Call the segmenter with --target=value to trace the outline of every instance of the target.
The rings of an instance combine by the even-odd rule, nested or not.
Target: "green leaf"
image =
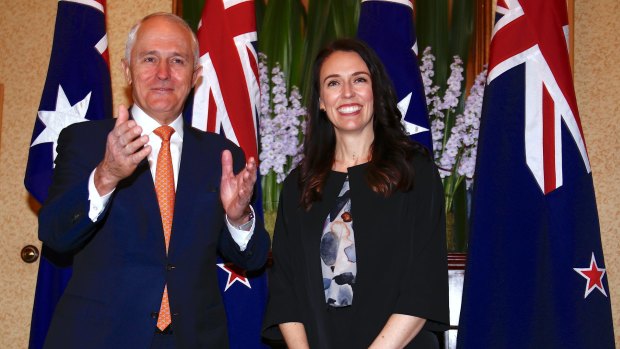
[[[428,46],[432,47],[432,51],[436,58],[435,65],[435,69],[434,82],[443,89],[449,75],[449,66],[452,60],[449,48],[449,43],[448,0],[418,0],[416,3],[416,31],[420,53]]]
[[[331,1],[331,8],[332,20],[334,31],[334,36],[330,38],[325,38],[330,41],[336,38],[349,37],[353,37],[356,35],[360,9],[360,4],[359,0],[341,0],[337,1]]]
[[[256,27],[257,33],[261,33],[262,23],[266,10],[266,5],[265,0],[255,0],[256,21]]]
[[[182,0],[182,16],[187,22],[194,31],[197,31],[198,24],[201,18],[202,10],[204,6],[205,0]]]
[[[469,228],[468,206],[467,192],[465,183],[461,182],[457,187],[454,193],[453,201],[454,223],[454,234],[455,252],[465,252],[467,249],[468,234]]]
[[[263,207],[265,211],[273,211],[277,210],[279,195],[279,189],[276,180],[276,175],[274,171],[270,170],[266,175],[261,177],[261,186],[263,189]]]
[[[467,67],[467,63],[469,58],[473,33],[474,31],[474,18],[475,0],[461,0],[459,1],[453,2],[452,13],[452,19],[450,35],[450,55],[452,56],[457,55],[462,59],[464,68]],[[466,80],[462,80],[461,89],[463,92],[459,100],[459,104],[457,108],[457,113],[461,113],[463,110],[467,94],[465,90],[466,86]]]
[[[299,67],[299,58],[301,54],[301,47],[303,40],[302,31],[304,16],[304,10],[299,0],[270,0],[266,8],[265,15],[262,22],[262,29],[259,35],[259,50],[267,55],[268,59],[268,68],[271,70],[277,62],[286,76],[287,88],[291,88],[291,82],[292,78],[297,79]]]
[[[459,1],[454,1],[452,8],[452,20],[450,34],[450,56],[458,55],[462,59],[466,67],[470,51],[471,41],[474,29],[474,18],[475,0],[461,0]]]

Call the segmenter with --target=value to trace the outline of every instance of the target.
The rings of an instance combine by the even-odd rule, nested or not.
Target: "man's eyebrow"
[[[146,51],[138,52],[138,55],[142,56],[147,55],[155,55],[159,52],[155,50],[149,50],[151,51]]]
[[[148,51],[139,52],[138,55],[139,56],[152,55],[160,55],[161,53],[161,51],[155,50],[150,50]],[[174,51],[169,55],[173,57],[176,56],[177,56],[185,58],[189,56],[188,55],[175,51]]]

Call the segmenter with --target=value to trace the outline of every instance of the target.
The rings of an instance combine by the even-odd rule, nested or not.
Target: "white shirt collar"
[[[155,119],[146,114],[140,107],[134,104],[131,109],[131,114],[133,118],[136,122],[143,130],[142,135],[150,135],[154,130],[162,125],[158,123]],[[169,126],[173,127],[175,131],[174,135],[176,135],[182,139],[183,137],[183,127],[184,123],[183,118],[181,113]]]

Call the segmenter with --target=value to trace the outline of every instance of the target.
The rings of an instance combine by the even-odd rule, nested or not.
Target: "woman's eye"
[[[334,80],[330,80],[332,81],[328,81],[327,86],[330,87],[336,86],[338,85],[338,81]]]
[[[359,77],[355,79],[355,82],[358,83],[363,83],[368,81],[367,78],[363,77]]]

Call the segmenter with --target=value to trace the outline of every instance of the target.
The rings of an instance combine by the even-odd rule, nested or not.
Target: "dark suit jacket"
[[[245,158],[240,149],[220,135],[205,133],[185,126],[169,254],[166,256],[161,218],[151,173],[147,161],[143,161],[132,175],[119,183],[106,208],[95,224],[89,219],[88,176],[103,158],[107,136],[114,126],[114,119],[76,124],[66,128],[60,135],[53,183],[48,198],[39,215],[39,238],[57,252],[74,252],[73,276],[56,309],[46,341],[46,348],[148,348],[153,338],[164,285],[168,285],[175,340],[178,348],[228,348],[226,316],[218,287],[216,269],[216,249],[225,257],[243,268],[257,269],[263,266],[268,252],[269,240],[261,222],[257,221],[254,234],[245,251],[240,251],[227,229],[219,194],[221,174],[221,153],[225,148],[232,151],[236,173],[245,165]]]
[[[308,212],[299,206],[301,193],[298,186],[299,170],[294,170],[285,181],[281,195],[272,251],[274,262],[269,275],[270,295],[265,317],[263,336],[272,339],[280,338],[278,324],[288,322],[303,322],[311,348],[334,349],[332,337],[352,332],[348,347],[339,349],[367,348],[383,328],[392,313],[406,314],[428,319],[424,330],[437,331],[447,330],[449,320],[448,303],[448,284],[443,193],[441,180],[429,157],[417,154],[413,160],[415,171],[414,188],[407,192],[397,192],[386,198],[372,191],[365,180],[367,164],[351,167],[348,171],[357,263],[357,273],[351,310],[351,321],[341,324],[342,331],[328,327],[330,312],[325,300],[319,251],[324,222],[334,205],[347,174],[331,171],[322,190],[322,200],[315,202]],[[431,348],[415,339],[407,348]]]

